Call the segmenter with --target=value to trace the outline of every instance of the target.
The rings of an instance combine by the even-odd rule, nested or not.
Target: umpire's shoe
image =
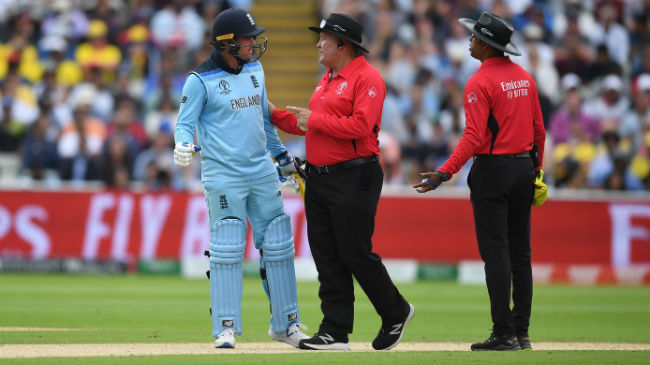
[[[532,350],[532,348],[529,336],[526,332],[525,334],[521,334],[517,335],[517,340],[519,344],[521,350]]]
[[[521,348],[516,336],[508,335],[499,336],[492,333],[486,341],[482,342],[475,343],[471,345],[471,351],[505,351],[520,350]]]
[[[313,336],[313,337],[301,340],[300,339],[299,346],[300,349],[313,350],[349,350],[350,348],[347,334],[334,336],[334,335],[327,333],[323,331],[320,331]]]
[[[408,310],[401,321],[387,325],[382,325],[377,336],[372,343],[372,347],[376,350],[388,350],[393,348],[401,341],[406,325],[410,322],[414,315],[414,306],[410,303],[408,303]]]

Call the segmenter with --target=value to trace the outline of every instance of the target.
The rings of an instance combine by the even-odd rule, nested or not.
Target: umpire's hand
[[[413,185],[413,189],[414,187],[418,193],[424,193],[429,191],[434,190],[442,183],[442,180],[438,173],[439,172],[430,172],[420,173],[423,178],[418,184]]]
[[[307,109],[302,108],[293,106],[287,106],[286,109],[292,112],[296,113],[297,121],[297,125],[301,130],[306,131],[308,130],[308,121],[311,114],[311,111]]]

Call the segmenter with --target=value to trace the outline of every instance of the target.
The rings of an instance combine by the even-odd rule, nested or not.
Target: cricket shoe
[[[517,335],[517,340],[519,344],[521,350],[532,350],[530,339],[528,335],[529,334],[520,334],[522,335]]]
[[[347,334],[345,335],[335,337],[328,333],[318,331],[313,337],[304,339],[299,342],[299,348],[309,350],[350,350]]]
[[[277,333],[270,329],[268,333],[269,337],[274,340],[286,343],[298,349],[300,340],[307,339],[310,337],[303,332],[302,331],[303,329],[307,329],[307,327],[299,323],[294,323],[289,326],[285,332]]]
[[[218,335],[215,341],[215,348],[235,348],[235,337],[236,331],[231,327],[227,327]]]
[[[380,329],[378,334],[372,343],[372,347],[376,350],[388,350],[393,348],[401,341],[405,328],[414,316],[414,306],[410,303],[408,303],[408,311],[404,315],[403,319],[399,322],[388,325],[387,326],[383,325]]]
[[[471,345],[471,351],[516,351],[521,349],[516,337],[515,336],[507,335],[499,336],[492,333],[486,341],[482,342],[475,343]]]

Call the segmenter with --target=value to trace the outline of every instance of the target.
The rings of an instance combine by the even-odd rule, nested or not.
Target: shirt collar
[[[353,75],[356,71],[367,63],[365,56],[361,55],[355,58],[346,65],[336,76],[340,76],[348,80],[352,74]],[[329,69],[327,74],[331,74],[332,70],[333,69]]]
[[[218,67],[227,72],[231,74],[235,74],[235,75],[240,73],[243,67],[242,63],[238,61],[238,64],[237,69],[232,69],[229,65],[221,55],[216,49],[214,49],[211,54],[210,58]]]
[[[512,63],[512,62],[508,56],[501,56],[499,57],[492,57],[487,59],[482,62],[480,68],[489,67],[495,65],[501,64]]]

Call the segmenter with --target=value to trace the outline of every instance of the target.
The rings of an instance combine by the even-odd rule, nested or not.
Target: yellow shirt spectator
[[[87,42],[80,45],[78,47],[75,54],[75,58],[83,68],[92,67],[93,66],[111,70],[115,69],[121,61],[121,52],[117,46],[107,43],[98,46],[96,43]]]
[[[19,59],[18,74],[22,77],[33,83],[37,82],[41,79],[43,72],[43,68],[38,59],[38,50],[32,45],[27,45],[21,50],[16,50],[10,42],[6,44],[0,44],[0,80],[5,78],[9,68],[10,59],[17,56],[15,52],[19,52]]]
[[[106,40],[107,28],[106,24],[102,20],[96,19],[90,22],[87,33],[89,41],[78,46],[75,54],[75,58],[83,68],[94,67],[98,67],[103,69],[114,70],[118,66],[121,61],[122,57],[120,49]]]

